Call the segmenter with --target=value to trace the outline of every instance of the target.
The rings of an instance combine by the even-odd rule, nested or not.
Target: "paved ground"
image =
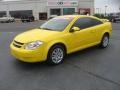
[[[23,22],[17,23],[0,23],[0,32],[20,32],[25,31],[29,29],[37,28],[38,27],[44,22],[46,21],[41,21],[37,22],[36,20],[36,22],[22,23]]]
[[[68,56],[63,64],[56,66],[49,66],[44,63],[40,63],[32,64],[22,63],[16,60],[10,55],[9,50],[9,45],[12,40],[14,36],[22,31],[25,31],[26,29],[30,29],[34,27],[38,27],[42,22],[36,22],[32,23],[23,23],[25,24],[20,23],[4,24],[0,24],[0,90],[120,90],[120,29],[120,23],[114,24],[113,25],[113,37],[112,37],[110,46],[106,49],[100,49],[96,47],[92,48],[82,51],[77,52],[73,54],[68,55]]]

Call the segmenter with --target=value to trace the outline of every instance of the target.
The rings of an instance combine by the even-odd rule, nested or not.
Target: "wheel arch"
[[[106,30],[102,33],[101,39],[104,35],[108,35],[109,37],[110,38],[112,34],[112,32],[107,30]]]
[[[110,33],[108,32],[104,32],[106,33],[103,33],[100,44],[99,45],[100,48],[106,48],[108,45],[109,41],[108,39],[107,45],[104,46],[103,41],[105,36],[107,36],[109,40],[110,36]]]
[[[108,35],[110,39],[111,33],[107,31],[106,31],[102,33],[100,39],[100,44],[102,40],[104,36],[104,35]]]
[[[105,36],[103,35],[108,35],[108,37],[110,37],[110,33],[108,32],[106,32],[102,35]]]
[[[67,49],[66,45],[62,42],[57,42],[53,44],[51,44],[48,48],[48,52],[49,52],[51,48],[57,45],[59,45],[63,47],[65,51],[65,53],[67,53]]]

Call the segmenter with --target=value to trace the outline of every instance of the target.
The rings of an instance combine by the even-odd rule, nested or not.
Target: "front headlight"
[[[39,48],[41,44],[42,46],[43,42],[41,41],[35,41],[33,42],[28,43],[25,47],[25,49],[29,50],[33,50]]]

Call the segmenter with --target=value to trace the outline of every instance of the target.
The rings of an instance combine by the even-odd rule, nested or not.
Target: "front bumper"
[[[45,50],[42,48],[39,50],[27,50],[19,48],[14,47],[11,43],[10,48],[12,56],[21,61],[26,62],[32,63],[37,62],[42,62],[46,60],[47,58],[47,54],[45,54]]]

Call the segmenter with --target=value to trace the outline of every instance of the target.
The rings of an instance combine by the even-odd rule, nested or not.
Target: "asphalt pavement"
[[[24,31],[38,27],[44,22],[42,21],[38,21],[40,22],[22,23],[1,23],[0,26],[0,90],[120,90],[120,23],[117,23],[113,24],[113,35],[110,41],[110,45],[109,47],[105,49],[101,49],[97,47],[90,48],[85,50],[81,51],[71,54],[66,57],[65,62],[57,66],[50,66],[45,63],[36,63],[32,64],[24,63],[18,61],[12,57],[10,53],[9,46],[10,43],[16,35]]]

